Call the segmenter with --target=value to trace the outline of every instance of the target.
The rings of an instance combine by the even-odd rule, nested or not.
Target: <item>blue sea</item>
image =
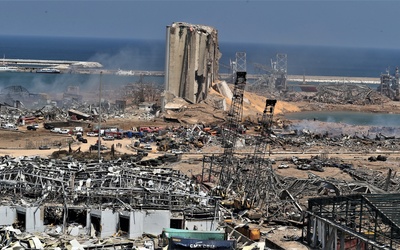
[[[247,52],[247,73],[260,73],[254,64],[270,65],[271,59],[275,60],[277,53],[288,54],[288,75],[352,76],[357,77],[378,77],[389,68],[392,73],[400,63],[400,49],[376,49],[311,46],[303,46],[264,44],[246,44],[230,42],[226,43],[220,42],[219,46],[222,56],[220,63],[220,73],[229,73],[228,67],[230,60],[234,60],[236,52]],[[6,58],[90,61],[98,61],[107,69],[163,71],[165,63],[165,41],[124,39],[47,37],[5,36],[0,36],[0,55]],[[70,85],[78,85],[83,89],[91,83],[99,81],[99,76],[93,75],[76,75],[72,74],[46,75],[31,73],[0,73],[0,90],[7,86],[20,85],[26,88],[32,93],[47,91],[63,91]],[[138,77],[107,75],[103,80],[105,85],[116,87],[139,81]],[[162,77],[145,77],[144,82],[164,83]]]

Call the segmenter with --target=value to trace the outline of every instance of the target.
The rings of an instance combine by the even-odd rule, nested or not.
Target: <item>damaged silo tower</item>
[[[197,103],[203,100],[207,97],[208,90],[218,77],[218,63],[220,56],[218,44],[218,32],[213,27],[177,22],[167,27],[166,63],[165,90],[192,103]]]

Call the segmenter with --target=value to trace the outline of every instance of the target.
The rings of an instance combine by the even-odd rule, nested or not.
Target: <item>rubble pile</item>
[[[291,135],[278,135],[272,140],[273,146],[276,149],[280,148],[286,150],[295,149],[304,151],[310,149],[322,149],[333,152],[343,151],[348,152],[363,152],[374,151],[377,149],[389,151],[396,151],[400,150],[400,138],[390,135],[390,136],[379,132],[373,133],[375,131],[381,131],[386,130],[383,128],[371,128],[368,132],[368,134],[358,134],[356,130],[355,135],[344,134],[339,131],[336,134],[334,130],[325,131],[325,133],[313,132],[307,129],[297,130],[292,130]],[[387,127],[386,129],[391,131],[391,134],[396,134]]]
[[[102,240],[97,238],[85,239],[78,239],[83,241],[82,245],[78,242],[77,237],[66,234],[61,237],[62,233],[62,228],[57,226],[55,230],[39,234],[32,234],[24,232],[11,226],[0,228],[0,239],[5,239],[0,242],[0,247],[3,249],[96,249],[100,248],[105,249],[131,249],[135,246],[144,245],[147,241],[141,240],[134,242],[121,238],[113,238]],[[75,227],[71,227],[70,232],[75,229]]]
[[[330,104],[338,104],[343,105],[347,104],[354,105],[355,108],[358,105],[375,105],[388,102],[390,102],[390,98],[382,95],[379,91],[372,89],[368,86],[364,84],[348,83],[342,83],[339,82],[335,83],[330,83],[332,84],[325,83],[317,85],[308,85],[304,84],[298,86],[306,92],[287,92],[283,97],[288,101],[300,101],[305,100],[311,103]],[[271,93],[266,92],[267,95]]]
[[[37,205],[48,202],[75,205],[94,206],[98,207],[107,206],[122,209],[153,207],[173,209],[174,208],[180,209],[185,208],[188,204],[195,205],[201,205],[198,203],[200,188],[185,175],[176,170],[160,167],[154,168],[147,166],[142,166],[134,162],[117,160],[105,162],[79,162],[72,160],[60,160],[37,158],[13,158],[7,157],[1,157],[0,192],[3,197],[3,203],[7,202],[12,205],[20,200]],[[10,194],[14,194],[11,198]]]
[[[70,157],[63,160],[34,157],[25,157],[15,158],[8,156],[0,157],[0,195],[2,199],[0,203],[0,214],[6,213],[4,222],[0,220],[0,239],[9,239],[5,241],[0,240],[0,247],[12,247],[21,246],[25,248],[39,249],[51,247],[92,247],[132,249],[133,245],[137,246],[140,239],[133,242],[131,236],[127,238],[127,225],[125,220],[120,219],[119,230],[111,239],[99,235],[103,228],[92,214],[88,226],[87,215],[91,211],[114,211],[121,215],[143,211],[169,211],[179,218],[210,218],[214,221],[216,205],[214,198],[208,195],[208,191],[180,171],[165,167],[165,163],[179,160],[171,154],[158,157],[155,164],[151,160],[139,161],[132,159],[106,161],[76,160]],[[32,230],[27,221],[32,219],[27,211],[39,211],[40,218],[33,218],[36,229]],[[11,210],[17,211],[16,218],[10,220]],[[41,234],[31,232],[41,231],[41,225],[45,226]]]
[[[321,85],[317,87],[318,92],[317,92],[315,97],[319,102],[330,103],[348,103],[357,105],[374,104],[380,104],[382,100],[382,96],[376,91],[366,86],[362,85],[342,83],[338,83],[331,85]]]

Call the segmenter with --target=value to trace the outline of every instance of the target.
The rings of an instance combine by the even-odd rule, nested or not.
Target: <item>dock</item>
[[[2,59],[2,64],[9,66],[17,67],[17,72],[32,72],[41,68],[56,68],[62,73],[87,74],[111,74],[125,76],[140,76],[165,77],[165,71],[128,70],[123,70],[119,69],[115,70],[111,69],[103,69],[101,63],[97,62],[83,61],[55,60],[18,59]],[[380,84],[380,77],[360,77],[338,76],[319,76],[287,75],[287,82],[301,83],[305,82],[310,83],[343,83],[366,84]],[[250,81],[254,81],[263,77],[261,74],[248,74],[246,78]],[[224,80],[232,78],[230,73],[219,73],[219,79]]]
[[[42,68],[47,67],[61,69],[70,69],[75,67],[82,68],[99,68],[103,67],[99,62],[81,61],[58,60],[48,60],[26,59],[6,59],[4,57],[1,61],[1,64],[13,67],[18,67],[18,71],[23,71]]]

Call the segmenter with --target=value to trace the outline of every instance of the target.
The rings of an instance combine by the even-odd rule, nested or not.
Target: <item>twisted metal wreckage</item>
[[[400,243],[396,206],[400,203],[400,182],[396,174],[389,170],[387,175],[371,171],[356,169],[338,159],[326,157],[324,153],[310,159],[300,159],[296,157],[289,157],[285,160],[295,165],[298,169],[322,171],[327,167],[338,167],[354,178],[352,182],[330,178],[323,178],[311,173],[305,179],[280,176],[273,169],[274,160],[265,156],[274,147],[283,147],[291,145],[307,145],[316,147],[320,144],[336,147],[346,146],[355,150],[363,145],[371,146],[392,147],[397,139],[379,134],[374,140],[366,137],[341,135],[337,138],[305,131],[288,137],[272,136],[272,122],[275,100],[267,100],[261,123],[260,134],[250,140],[254,147],[254,152],[244,155],[235,152],[237,143],[242,139],[240,122],[245,82],[245,73],[238,72],[228,124],[228,129],[223,131],[222,144],[225,152],[221,155],[204,156],[200,183],[175,170],[162,166],[151,166],[150,161],[142,162],[136,160],[99,162],[34,158],[0,157],[0,193],[3,198],[0,206],[1,225],[14,225],[28,232],[33,232],[50,230],[51,234],[90,235],[102,238],[125,232],[130,239],[149,233],[159,234],[163,227],[169,227],[173,223],[180,227],[196,225],[196,221],[207,222],[204,229],[214,229],[222,218],[234,217],[248,224],[289,224],[308,229],[302,239],[310,245],[320,249],[344,247],[349,244],[378,249],[397,249]],[[2,229],[0,235],[9,235],[14,229]],[[62,246],[76,244],[75,241],[56,243]],[[12,241],[2,241],[3,246],[8,246]],[[125,243],[125,247],[132,246],[132,242]],[[76,230],[74,225],[82,225]],[[49,239],[42,239],[48,244]],[[14,224],[17,220],[21,225]]]
[[[27,232],[47,232],[54,235],[65,233],[75,236],[91,235],[104,238],[119,234],[125,235],[130,239],[140,237],[146,233],[158,235],[164,227],[169,227],[170,220],[177,219],[182,225],[187,220],[196,219],[211,220],[210,225],[215,217],[215,202],[200,186],[179,171],[164,167],[141,166],[139,162],[118,160],[106,162],[79,162],[72,159],[68,160],[61,160],[37,158],[19,158],[1,157],[0,162],[0,192],[3,198],[0,205],[0,215],[3,215],[1,225],[13,225]],[[73,233],[72,225],[80,225],[79,232]]]
[[[202,177],[204,183],[214,188],[215,192],[223,197],[222,205],[235,211],[246,221],[261,224],[266,222],[270,225],[275,223],[286,224],[292,224],[300,226],[307,225],[307,231],[303,238],[309,245],[318,249],[343,249],[350,245],[361,249],[397,249],[400,245],[400,230],[396,208],[400,201],[400,194],[387,192],[399,192],[400,183],[390,169],[386,177],[375,173],[368,173],[355,169],[349,164],[342,164],[338,161],[330,160],[323,154],[306,163],[293,156],[292,161],[300,169],[323,171],[323,167],[337,167],[348,173],[357,181],[351,183],[330,179],[323,179],[309,172],[309,179],[302,179],[278,176],[272,168],[273,160],[264,157],[271,144],[284,145],[279,139],[271,138],[272,116],[276,100],[267,100],[261,125],[261,131],[260,136],[256,137],[254,154],[239,158],[233,155],[236,143],[240,136],[238,123],[241,119],[241,106],[243,102],[243,94],[244,84],[240,77],[246,77],[238,72],[233,97],[227,134],[223,139],[229,140],[223,144],[225,150],[223,156],[204,156],[203,160]],[[307,199],[312,197],[322,197],[308,200],[308,210],[306,205]],[[375,141],[379,141],[382,134],[378,134]],[[378,156],[382,161],[387,157]],[[363,138],[364,141],[372,141],[367,138]],[[342,224],[340,220],[348,221]]]

